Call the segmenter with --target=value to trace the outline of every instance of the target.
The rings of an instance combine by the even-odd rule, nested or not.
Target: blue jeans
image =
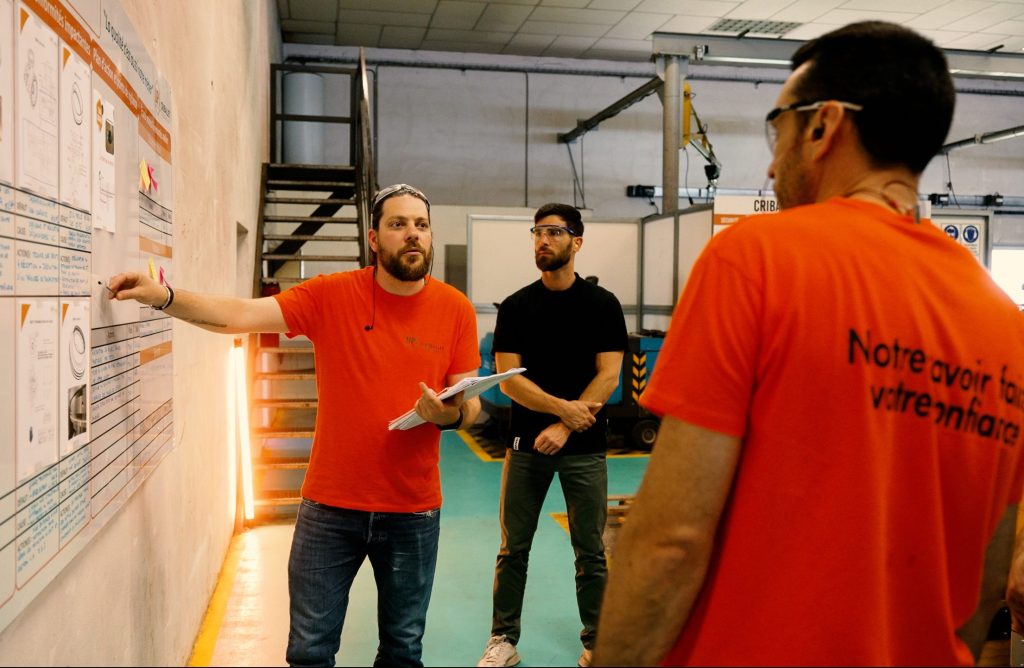
[[[299,508],[289,561],[290,629],[286,659],[291,666],[333,666],[347,609],[350,588],[360,566],[369,556],[377,586],[379,646],[374,666],[421,666],[422,642],[437,558],[440,518],[440,509],[414,513],[379,513],[336,508],[304,499]]]

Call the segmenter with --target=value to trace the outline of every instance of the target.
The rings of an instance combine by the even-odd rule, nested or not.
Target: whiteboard
[[[540,272],[534,263],[533,244],[529,231],[534,219],[529,216],[503,216],[470,214],[467,219],[468,259],[467,297],[479,309],[487,309],[523,287],[540,279]],[[637,302],[637,250],[639,234],[639,222],[631,220],[584,220],[583,245],[575,257],[575,270],[581,276],[598,276],[600,286],[614,293],[623,307],[634,307]]]

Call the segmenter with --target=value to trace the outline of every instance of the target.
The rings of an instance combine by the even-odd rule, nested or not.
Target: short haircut
[[[584,228],[580,212],[577,208],[567,204],[557,203],[549,203],[540,207],[536,212],[534,218],[534,222],[537,223],[545,217],[553,215],[562,219],[575,236],[583,236]]]
[[[845,101],[863,105],[863,110],[850,113],[861,142],[876,167],[904,166],[919,175],[940,149],[950,128],[955,102],[955,92],[945,56],[931,41],[909,29],[887,22],[867,21],[851,24],[823,35],[802,45],[792,56],[793,70],[807,62],[810,66],[793,88],[796,100],[807,103],[825,100]]]
[[[430,209],[430,205],[429,201],[423,192],[412,186],[405,184],[395,184],[380,189],[375,195],[371,207],[371,228],[375,230],[379,229],[380,221],[382,217],[382,211],[384,202],[393,197],[403,195],[410,195],[419,199],[425,203],[429,220]]]

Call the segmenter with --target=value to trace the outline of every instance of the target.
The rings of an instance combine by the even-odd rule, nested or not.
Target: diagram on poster
[[[57,416],[54,398],[57,394],[58,303],[56,299],[19,299],[16,313],[18,318],[16,373],[17,394],[16,399],[17,412],[16,469],[18,483],[24,481],[57,461]]]
[[[19,6],[18,60],[16,67],[18,145],[33,149],[16,151],[16,185],[44,197],[56,199],[58,182],[58,37],[42,20],[23,6]]]
[[[91,117],[93,179],[92,200],[93,228],[107,231],[112,233],[116,230],[115,134],[115,112],[112,98],[105,100],[98,90],[94,90]]]
[[[89,316],[89,299],[66,299],[61,305],[60,341],[57,348],[60,353],[60,389],[58,400],[61,412],[59,421],[60,439],[59,454],[64,457],[89,441],[89,396],[91,331]]]
[[[14,9],[12,0],[0,0],[0,183],[12,184],[14,175],[13,75],[14,71]]]
[[[62,66],[60,80],[60,201],[81,210],[90,210],[90,166],[92,158],[90,150],[90,135],[87,114],[92,87],[90,66],[68,47],[62,45]]]

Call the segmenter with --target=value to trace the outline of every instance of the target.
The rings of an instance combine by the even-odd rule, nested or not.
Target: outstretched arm
[[[173,302],[165,311],[168,315],[185,321],[212,332],[231,334],[254,332],[287,332],[288,328],[279,305],[273,297],[250,299],[225,296],[200,294],[175,288]],[[168,289],[155,280],[140,273],[129,272],[115,275],[108,282],[108,298],[122,301],[132,299],[149,306],[159,306],[165,303],[169,295]]]
[[[594,666],[656,666],[670,651],[690,615],[705,578],[721,513],[729,496],[740,450],[739,439],[665,416],[643,481],[627,517],[614,551],[600,617]]]

